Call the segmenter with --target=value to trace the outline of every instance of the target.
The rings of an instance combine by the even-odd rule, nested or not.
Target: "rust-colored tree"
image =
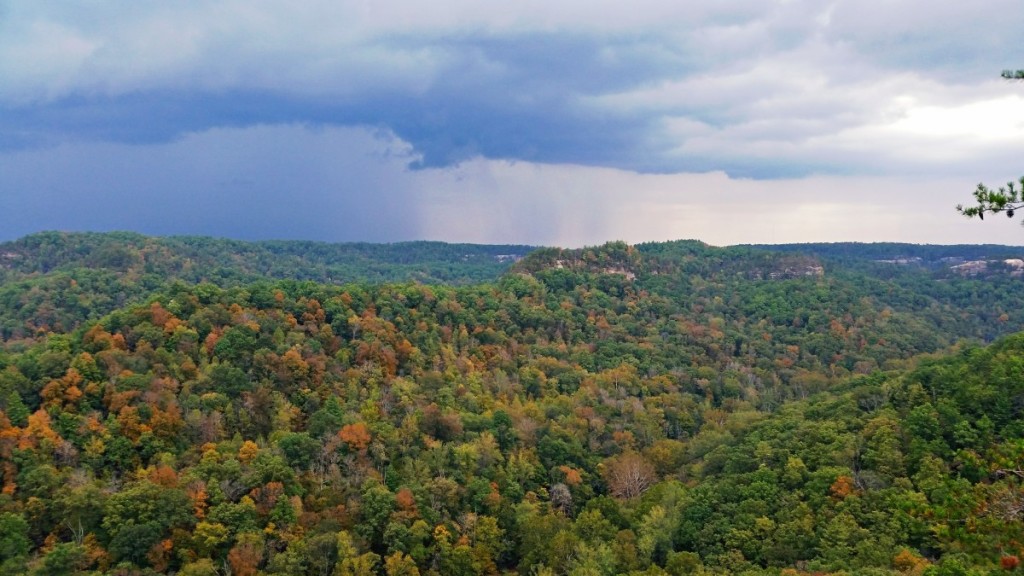
[[[370,432],[365,423],[361,422],[357,422],[343,426],[338,434],[339,438],[353,451],[365,452],[372,439]]]
[[[265,548],[263,541],[259,534],[249,533],[243,533],[238,536],[237,544],[228,553],[227,560],[234,576],[254,576],[258,571],[259,566],[262,562]]]

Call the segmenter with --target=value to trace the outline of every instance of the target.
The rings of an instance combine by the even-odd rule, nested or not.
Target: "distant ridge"
[[[209,285],[247,291],[257,284],[296,282],[336,285],[402,283],[457,286],[499,284],[516,275],[532,276],[550,289],[570,290],[593,281],[617,294],[635,290],[675,296],[701,291],[731,298],[749,282],[803,280],[827,282],[820,289],[880,298],[878,305],[919,310],[933,306],[944,323],[958,310],[975,310],[971,327],[957,332],[960,336],[988,340],[1024,324],[1024,307],[1007,302],[1004,307],[978,307],[979,302],[995,302],[1005,294],[1017,294],[1024,266],[1024,248],[993,245],[936,246],[890,243],[791,244],[714,247],[693,239],[632,245],[620,241],[579,249],[543,248],[521,245],[480,245],[422,241],[387,244],[292,241],[244,241],[199,237],[151,237],[131,232],[91,233],[42,232],[0,244],[0,340],[32,337],[51,332],[68,332],[123,306],[141,302],[176,283]],[[968,289],[947,284],[948,280],[969,278],[980,283]],[[780,306],[791,307],[794,291],[777,293]]]
[[[940,245],[885,242],[873,243],[842,242],[836,243],[766,244],[743,245],[750,248],[780,252],[799,252],[832,259],[883,260],[920,258],[923,262],[939,262],[948,258],[962,258],[967,260],[984,259],[1017,258],[1024,254],[1024,246],[1014,246],[991,244],[974,244]]]
[[[309,280],[335,284],[355,281],[388,282],[413,281],[432,284],[465,284],[495,279],[514,262],[533,250],[533,246],[456,244],[428,241],[419,241],[384,244],[362,243],[335,243],[284,240],[264,241],[244,241],[194,236],[151,237],[131,232],[92,233],[42,232],[0,244],[0,275],[0,280],[18,276],[84,267],[122,272],[161,274],[166,279],[179,279],[190,282],[241,283],[267,279]]]

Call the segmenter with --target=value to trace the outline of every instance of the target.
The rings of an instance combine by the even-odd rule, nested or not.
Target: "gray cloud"
[[[138,145],[81,143],[0,155],[0,228],[8,239],[42,229],[99,230],[130,229],[152,234],[208,234],[245,239],[276,238],[383,241],[416,239],[421,235],[415,203],[410,201],[405,165],[412,159],[408,146],[386,135],[376,135],[364,129],[311,129],[298,126],[259,126],[191,134],[169,144]]]
[[[673,3],[655,0],[635,3],[533,2],[496,5],[458,0],[426,5],[393,0],[367,5],[355,2],[220,2],[180,2],[159,6],[100,2],[85,8],[69,3],[8,3],[0,28],[0,146],[10,149],[85,139],[156,143],[210,128],[279,123],[380,126],[414,145],[424,166],[450,165],[476,157],[580,164],[659,172],[722,170],[738,175],[769,178],[812,173],[891,173],[885,147],[859,153],[833,144],[924,105],[961,106],[1009,93],[1013,87],[984,82],[1015,61],[1024,61],[1024,45],[1016,41],[1024,16],[1012,0],[992,0],[961,6],[912,0]],[[976,147],[961,155],[972,158],[985,153]],[[1019,151],[1024,137],[1012,142]]]

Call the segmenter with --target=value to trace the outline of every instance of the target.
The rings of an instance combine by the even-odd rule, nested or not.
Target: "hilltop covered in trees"
[[[292,279],[334,284],[353,282],[413,282],[429,284],[461,285],[495,280],[514,262],[529,252],[533,247],[412,242],[386,244],[279,241],[249,242],[201,237],[148,237],[133,233],[74,233],[47,232],[0,244],[0,338],[23,337],[38,331],[72,331],[87,319],[95,319],[122,306],[144,300],[153,291],[176,279],[190,284],[206,282],[223,287],[239,286],[265,279]]]
[[[1024,321],[1018,278],[936,279],[930,271],[888,267],[884,277],[819,256],[676,242],[535,251],[494,281],[463,286],[355,282],[338,285],[301,280],[172,281],[144,287],[100,317],[77,315],[69,331],[11,325],[0,358],[0,570],[5,573],[359,574],[796,574],[801,573],[954,574],[1016,567],[1022,544],[1022,336],[1010,336],[985,349],[962,344],[1016,332]],[[75,257],[51,269],[1,286],[76,280]],[[114,286],[129,285],[133,275],[117,272]]]

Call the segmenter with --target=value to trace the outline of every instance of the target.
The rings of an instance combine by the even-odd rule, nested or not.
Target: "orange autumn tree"
[[[368,428],[364,422],[357,422],[353,424],[344,425],[338,433],[339,437],[352,451],[365,452],[369,445],[372,439]]]

